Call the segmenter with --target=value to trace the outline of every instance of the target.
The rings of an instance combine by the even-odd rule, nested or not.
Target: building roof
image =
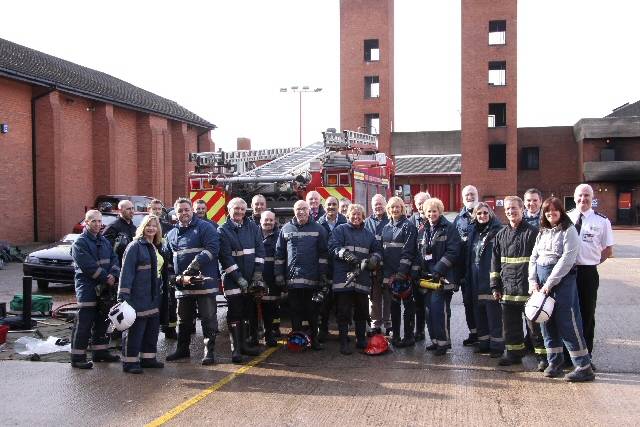
[[[621,117],[640,116],[640,101],[635,101],[637,102],[631,104],[627,103],[613,110],[613,112],[605,117],[609,118],[614,117]]]
[[[449,175],[461,173],[461,154],[453,154],[451,155],[408,155],[395,157],[396,169],[396,175]]]
[[[143,112],[155,114],[207,129],[215,129],[215,125],[205,120],[171,100],[162,97],[107,74],[40,52],[0,38],[0,75],[28,82],[33,84],[51,87],[61,91]]]

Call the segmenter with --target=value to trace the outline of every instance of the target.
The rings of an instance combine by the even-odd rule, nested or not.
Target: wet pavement
[[[473,348],[463,347],[461,341],[467,336],[460,294],[454,295],[452,319],[453,350],[439,358],[425,351],[423,344],[382,356],[340,355],[335,330],[324,351],[293,354],[281,347],[256,366],[231,365],[229,340],[225,330],[219,335],[216,354],[218,365],[201,367],[202,348],[200,331],[192,341],[191,361],[167,363],[164,370],[147,370],[140,376],[123,374],[119,364],[99,364],[91,371],[74,370],[66,363],[11,361],[0,362],[0,389],[3,397],[0,406],[0,425],[143,425],[155,420],[172,425],[325,425],[329,424],[362,425],[429,425],[433,424],[506,425],[605,425],[636,425],[640,419],[640,326],[640,231],[615,231],[615,256],[600,267],[601,281],[598,304],[594,361],[598,369],[596,382],[586,384],[568,384],[561,380],[551,380],[534,371],[535,359],[529,355],[522,367],[495,368],[496,360],[473,353]],[[15,270],[0,271],[0,302],[17,292],[8,285]],[[52,291],[56,304],[73,299],[70,291]],[[165,343],[161,333],[159,352],[162,360],[175,343]],[[219,314],[223,326],[224,308]]]

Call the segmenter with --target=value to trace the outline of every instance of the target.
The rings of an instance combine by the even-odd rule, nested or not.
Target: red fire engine
[[[392,160],[377,150],[377,136],[351,131],[338,132],[334,129],[328,129],[323,135],[323,140],[298,149],[276,149],[206,153],[193,153],[189,158],[196,163],[196,172],[189,175],[190,197],[193,201],[203,198],[208,206],[208,217],[220,224],[226,220],[226,202],[234,197],[242,197],[249,205],[253,195],[260,194],[265,196],[268,208],[276,213],[280,221],[292,216],[292,207],[295,201],[303,199],[309,191],[316,190],[324,199],[334,195],[338,200],[345,198],[362,205],[370,212],[370,200],[373,195],[379,193],[388,198],[393,195],[393,182],[394,166]],[[254,167],[256,163],[270,160],[266,164]]]

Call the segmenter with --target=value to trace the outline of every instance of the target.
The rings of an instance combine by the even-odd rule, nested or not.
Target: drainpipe
[[[57,87],[50,87],[47,91],[31,99],[31,116],[32,138],[32,186],[33,208],[33,231],[34,241],[39,242],[38,225],[37,189],[36,183],[37,175],[37,160],[36,149],[37,145],[36,136],[36,101],[43,97],[44,97],[57,90]]]

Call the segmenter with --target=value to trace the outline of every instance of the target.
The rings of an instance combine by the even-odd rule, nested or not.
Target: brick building
[[[503,217],[500,202],[504,196],[514,194],[522,195],[527,188],[538,187],[546,198],[552,195],[563,199],[567,208],[573,207],[573,189],[581,182],[589,182],[595,190],[595,206],[615,223],[638,224],[640,212],[640,101],[617,109],[606,118],[580,119],[572,126],[517,128],[517,0],[494,1],[488,0],[462,0],[462,18],[461,131],[395,132],[390,122],[390,144],[381,131],[380,149],[395,157],[396,167],[395,187],[402,187],[407,202],[416,192],[425,190],[442,199],[448,211],[460,209],[460,188],[471,183],[478,187],[481,198],[496,206],[496,212]],[[366,51],[370,39],[393,40],[393,1],[341,0],[341,127],[347,130],[372,111],[367,94],[366,76],[370,66]],[[393,81],[381,81],[375,105],[389,106],[385,117],[393,118]],[[382,44],[377,55],[393,74],[393,47]],[[365,83],[364,98],[361,90],[363,78]]]
[[[215,126],[174,102],[106,74],[0,39],[0,147],[2,158],[0,165],[0,239],[16,243],[34,241],[52,241],[71,231],[98,194],[137,194],[155,196],[167,202],[187,193],[187,174],[193,167],[188,161],[188,152],[214,150],[210,132]]]

